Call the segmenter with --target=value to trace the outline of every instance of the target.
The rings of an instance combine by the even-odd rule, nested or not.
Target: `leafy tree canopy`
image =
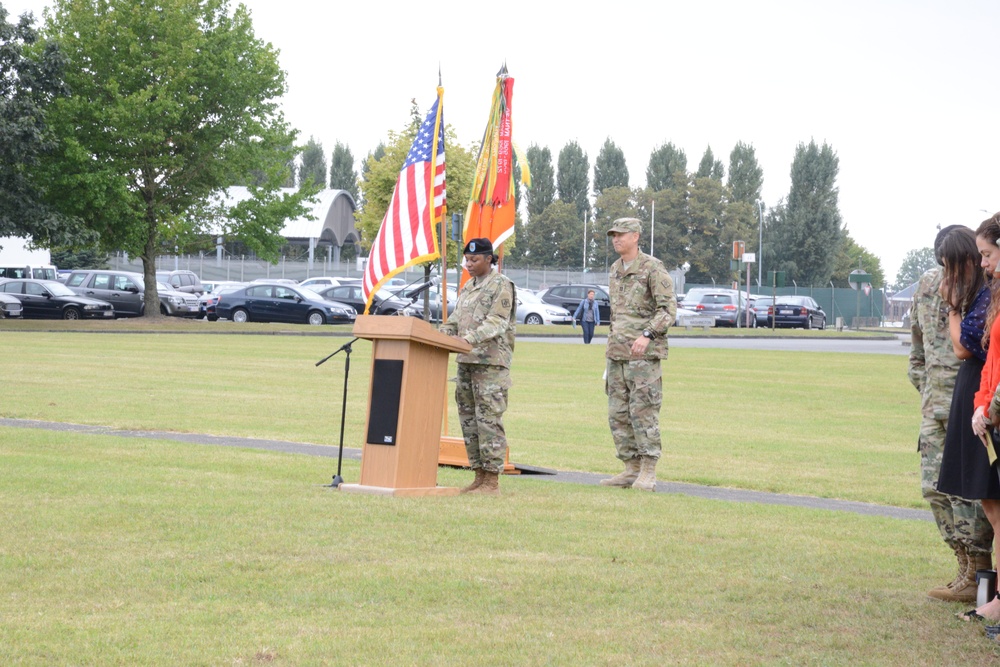
[[[30,14],[23,15],[17,23],[8,23],[6,10],[0,4],[0,236],[31,236],[35,243],[48,247],[58,244],[82,244],[94,238],[77,221],[65,216],[46,204],[44,189],[30,178],[30,171],[36,168],[42,155],[57,144],[44,119],[46,110],[56,98],[66,95],[68,91],[63,81],[65,57],[54,43],[41,45]]]
[[[908,251],[896,275],[893,287],[896,291],[904,289],[918,280],[923,273],[937,265],[932,246]]]
[[[595,163],[594,174],[594,192],[598,197],[605,189],[620,187],[629,188],[629,173],[626,165],[624,153],[611,139],[607,138],[599,153]]]
[[[301,154],[301,164],[299,170],[299,175],[298,182],[303,184],[308,183],[313,186],[318,186],[321,188],[325,185],[327,173],[325,154],[321,143],[317,142],[311,136]]]
[[[712,178],[721,182],[724,175],[724,167],[721,161],[715,159],[710,146],[708,146],[703,156],[698,169],[695,175],[700,178]]]
[[[337,141],[333,150],[330,162],[329,183],[331,188],[348,191],[357,204],[358,194],[358,176],[354,166],[354,158],[349,147]]]
[[[231,11],[227,0],[160,0],[153,4],[128,0],[58,0],[44,30],[49,43],[58,43],[68,61],[65,78],[73,95],[52,102],[48,118],[60,144],[37,169],[38,181],[48,194],[48,203],[99,232],[102,250],[124,250],[143,259],[148,301],[156,304],[155,263],[157,254],[191,237],[216,231],[215,226],[264,257],[275,257],[284,240],[279,234],[286,220],[306,213],[303,202],[312,192],[280,193],[296,137],[278,110],[278,99],[285,91],[285,80],[274,49],[255,37],[249,11],[242,5]],[[249,187],[253,197],[232,207],[215,199],[232,182],[250,182],[256,172],[263,184]]]
[[[587,156],[576,141],[570,141],[560,152],[558,160],[557,185],[559,197],[562,201],[570,202],[575,205],[577,212],[580,216],[589,215],[589,174],[590,168]]]
[[[555,199],[555,172],[553,168],[551,150],[547,147],[540,147],[533,144],[528,149],[526,154],[532,179],[532,186],[527,193],[527,202],[529,221],[533,216],[541,214]]]
[[[873,288],[877,289],[885,286],[885,278],[880,259],[855,241],[845,230],[842,243],[839,249],[835,269],[831,279],[836,287],[850,287],[848,275],[854,271],[859,269],[871,275]],[[930,257],[933,263],[933,251]]]
[[[686,180],[687,159],[684,151],[677,148],[671,143],[667,143],[652,151],[646,172],[647,188],[655,192],[666,189],[674,185],[675,180]]]
[[[746,202],[754,205],[760,199],[763,181],[763,172],[757,161],[753,146],[739,141],[730,153],[729,177],[728,182],[732,200]]]

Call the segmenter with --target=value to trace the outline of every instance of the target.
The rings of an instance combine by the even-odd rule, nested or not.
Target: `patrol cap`
[[[491,241],[487,238],[473,238],[465,246],[462,254],[485,255],[493,255],[493,247]]]
[[[614,221],[611,228],[607,232],[609,236],[615,233],[633,232],[640,233],[641,231],[641,221],[636,218],[619,218]]]

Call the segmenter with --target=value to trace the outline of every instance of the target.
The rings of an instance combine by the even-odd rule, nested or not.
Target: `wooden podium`
[[[449,352],[469,352],[472,345],[439,332],[421,319],[403,316],[368,316],[357,317],[353,330],[355,336],[373,341],[372,366],[364,444],[362,454],[360,484],[342,484],[339,488],[344,491],[399,496],[456,495],[458,487],[437,487],[437,472],[441,433],[441,418],[444,408]]]

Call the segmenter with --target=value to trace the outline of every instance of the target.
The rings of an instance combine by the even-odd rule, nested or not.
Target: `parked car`
[[[705,294],[729,293],[734,295],[739,294],[737,290],[725,288],[692,288],[684,294],[677,297],[678,307],[688,308],[686,309],[694,310],[697,305]]]
[[[206,294],[202,294],[198,300],[199,316],[204,318],[210,322],[214,322],[220,318],[217,312],[216,314],[215,308],[223,294],[229,292],[233,292],[247,286],[246,283],[233,283],[230,285],[216,285],[210,293]]]
[[[187,270],[176,270],[172,271],[156,271],[156,281],[168,284],[173,290],[191,294],[200,295],[206,291],[200,279],[194,272]]]
[[[230,292],[223,292],[215,306],[215,313],[219,319],[229,319],[237,323],[252,321],[259,322],[274,322],[307,323],[312,325],[350,323],[355,322],[356,312],[349,304],[333,302],[306,288],[280,283],[254,283]]]
[[[162,315],[185,317],[198,317],[200,313],[199,298],[196,294],[182,292],[172,289],[170,285],[157,280],[157,290],[160,303],[160,311]]]
[[[364,313],[366,304],[362,294],[362,288],[359,284],[355,285],[332,286],[316,291],[322,298],[343,303],[349,305],[359,314]],[[370,314],[387,315],[393,315],[400,311],[407,311],[411,306],[410,301],[394,297],[391,291],[382,288],[375,293]],[[417,314],[414,312],[407,312],[407,314]]]
[[[66,281],[66,285],[75,293],[108,302],[114,306],[115,316],[139,316],[145,313],[144,291],[145,287],[143,276],[134,272],[111,270],[78,270],[72,272]],[[199,310],[197,297],[193,295],[174,291],[165,285],[163,289],[158,286],[161,314],[197,317]]]
[[[300,286],[308,288],[318,292],[320,289],[333,286],[352,284],[361,284],[361,278],[351,278],[323,276],[321,277],[313,277],[305,279],[298,283]]]
[[[23,308],[20,300],[14,296],[5,294],[0,291],[0,319],[7,318],[18,318],[22,317]]]
[[[598,301],[601,323],[610,323],[610,300],[608,292],[609,287],[593,284],[577,283],[575,284],[561,284],[552,286],[538,293],[538,295],[544,302],[562,307],[573,313],[581,301],[587,298],[588,290],[595,290],[595,300]]]
[[[431,322],[437,322],[441,321],[441,295],[442,289],[440,285],[433,285],[427,290],[428,300],[428,306]],[[447,292],[447,311],[449,316],[453,313],[457,303],[458,293],[457,289],[452,285],[448,285]],[[419,311],[418,316],[423,317],[423,297],[421,294],[412,305]]]
[[[825,329],[826,323],[826,317],[824,312],[813,298],[806,296],[778,296],[773,305],[769,307],[766,327],[770,327],[773,319],[774,327],[800,327],[808,329],[816,328]]]
[[[295,286],[299,285],[298,281],[286,278],[268,278],[259,278],[249,281],[253,284],[258,284],[262,283],[271,284],[281,284]]]
[[[199,318],[204,318],[215,322],[218,318],[215,312],[215,306],[221,294],[228,291],[234,291],[242,287],[246,286],[246,283],[234,282],[217,282],[213,283],[203,283],[206,287],[207,291],[199,297]]]
[[[698,303],[694,305],[693,310],[698,314],[715,316],[716,326],[725,325],[739,327],[745,326],[746,320],[746,303],[736,291],[728,291],[724,292],[712,292],[701,294]],[[685,308],[692,309],[689,301],[685,301]]]
[[[546,303],[533,293],[528,290],[518,289],[516,293],[517,303],[517,322],[524,324],[571,324],[573,320],[572,313],[565,308]]]
[[[759,327],[764,327],[768,326],[767,321],[769,309],[773,304],[774,300],[772,297],[758,297],[751,306],[751,310],[753,314],[753,318],[754,326]]]
[[[0,291],[19,300],[22,307],[22,317],[30,318],[66,319],[66,320],[115,318],[112,303],[79,295],[61,283],[54,280],[17,279],[0,281]]]

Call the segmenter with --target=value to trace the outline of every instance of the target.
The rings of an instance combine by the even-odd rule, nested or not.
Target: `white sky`
[[[425,111],[433,101],[440,64],[445,90],[445,118],[464,144],[478,144],[486,124],[496,72],[505,60],[514,79],[513,139],[525,149],[532,143],[550,147],[554,161],[567,141],[577,140],[593,164],[606,136],[624,150],[633,186],[643,186],[650,151],[669,140],[687,153],[689,170],[695,170],[707,145],[728,168],[728,155],[737,140],[753,144],[764,173],[763,199],[769,206],[788,194],[790,165],[798,142],[828,142],[840,157],[840,210],[853,239],[880,257],[890,283],[908,250],[931,245],[937,226],[960,223],[974,227],[1000,207],[997,120],[1000,103],[997,87],[995,34],[1000,25],[1000,3],[974,0],[845,0],[840,2],[720,1],[577,3],[514,0],[488,4],[441,0],[431,22],[413,2],[317,2],[313,0],[247,0],[258,36],[276,46],[289,81],[284,114],[304,142],[311,136],[322,143],[328,159],[336,140],[348,144],[358,161],[408,119],[411,98]],[[14,18],[29,9],[39,18],[47,0],[0,0]]]

